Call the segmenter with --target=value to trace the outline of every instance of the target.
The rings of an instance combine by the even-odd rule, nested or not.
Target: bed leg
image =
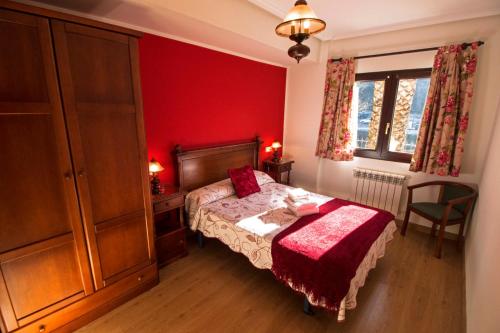
[[[306,296],[304,296],[303,310],[305,314],[309,315],[313,315],[314,313],[312,309],[312,306],[308,300]]]
[[[196,234],[198,246],[199,248],[203,248],[204,246],[204,239],[203,235],[201,231],[197,231]]]

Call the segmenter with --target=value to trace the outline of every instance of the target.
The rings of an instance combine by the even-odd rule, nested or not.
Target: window
[[[403,162],[410,162],[415,146],[424,107],[430,82],[431,68],[421,69],[357,74],[353,92],[351,119],[351,125],[356,156]]]

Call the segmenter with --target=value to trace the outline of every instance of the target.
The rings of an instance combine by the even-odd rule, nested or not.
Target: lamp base
[[[273,156],[272,160],[274,163],[278,163],[281,159],[277,150],[276,149],[273,153]]]
[[[151,180],[151,191],[153,195],[157,195],[160,194],[160,182],[159,178],[155,175],[154,174]]]

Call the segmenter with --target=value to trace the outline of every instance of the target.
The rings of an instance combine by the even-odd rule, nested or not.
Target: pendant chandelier
[[[303,41],[309,38],[309,36],[320,32],[324,30],[326,26],[325,22],[317,17],[313,10],[310,8],[305,0],[297,0],[294,6],[288,13],[282,23],[277,26],[275,30],[277,35],[289,38],[297,44],[289,48],[288,55],[293,58],[299,63],[301,59],[307,56],[311,52],[308,46],[302,44]]]

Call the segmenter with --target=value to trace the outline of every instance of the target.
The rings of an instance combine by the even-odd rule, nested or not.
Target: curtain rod
[[[369,58],[387,56],[404,54],[409,53],[413,53],[430,51],[439,49],[439,47],[431,47],[429,48],[416,49],[410,50],[393,52],[376,54],[369,55],[359,56],[354,57],[355,60]],[[472,43],[463,43],[461,48],[465,48],[468,47],[472,45]],[[478,41],[477,43],[479,47],[485,43],[483,41]],[[331,61],[340,61],[344,59],[342,58],[338,58],[334,59],[331,59]]]

